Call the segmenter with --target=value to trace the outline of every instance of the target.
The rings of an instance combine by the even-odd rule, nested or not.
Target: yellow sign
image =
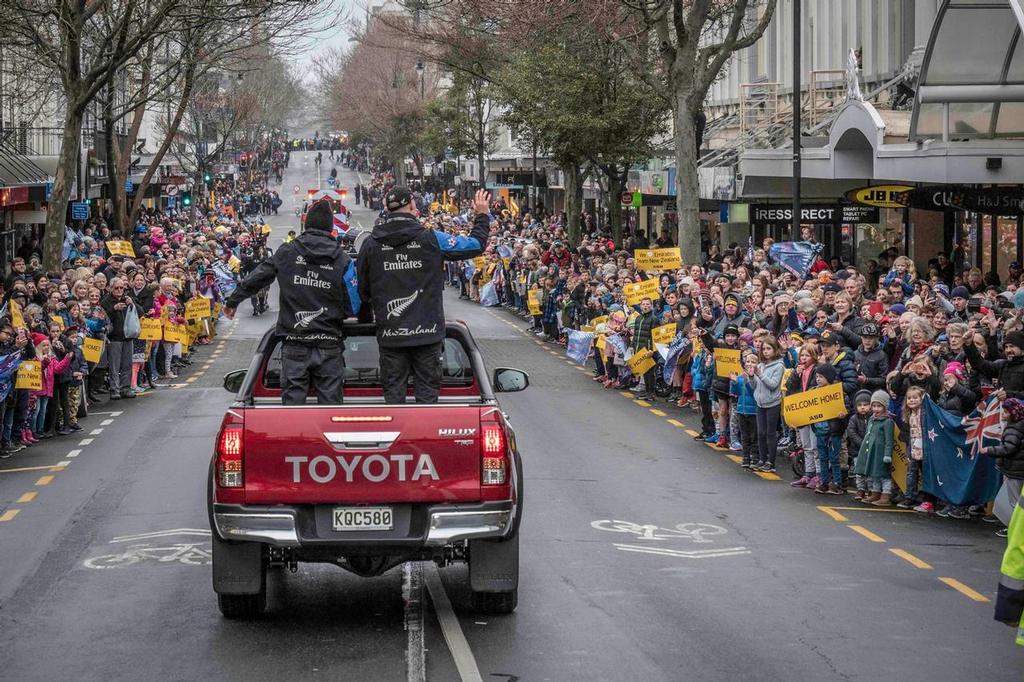
[[[41,363],[34,361],[24,361],[19,365],[17,370],[15,388],[37,391],[42,389],[42,368]]]
[[[581,325],[580,330],[580,331],[585,332],[589,332],[593,333],[595,330],[595,326],[591,325]]]
[[[846,193],[846,198],[858,204],[882,208],[903,208],[907,205],[900,200],[900,194],[913,190],[914,187],[902,185],[877,185],[851,190]]]
[[[160,319],[145,318],[140,320],[140,332],[139,339],[147,341],[160,341],[163,337],[163,327]]]
[[[53,324],[57,324],[62,331],[63,331],[65,327],[65,323],[63,318],[59,315],[51,315],[51,320]]]
[[[9,301],[12,325],[16,328],[26,328],[25,321],[20,306],[16,300],[12,298]]]
[[[541,303],[540,301],[541,291],[537,289],[528,291],[528,307],[530,315],[541,315]]]
[[[676,323],[669,323],[652,328],[652,339],[655,344],[671,344],[676,335]]]
[[[94,363],[98,363],[102,356],[104,345],[104,341],[100,339],[84,338],[82,345],[82,353],[87,362]]]
[[[472,261],[475,267],[476,271],[482,272],[486,265],[486,258],[483,256],[473,257]]]
[[[719,377],[728,377],[732,374],[739,374],[742,372],[741,361],[741,353],[740,349],[716,348],[713,351],[716,369],[716,375]]]
[[[608,320],[608,315],[599,316],[594,318],[589,322],[595,327],[601,324],[607,324]]]
[[[837,383],[784,397],[783,405],[783,417],[786,423],[795,428],[839,417],[846,414],[842,385]]]
[[[607,345],[606,337],[602,334],[597,336],[595,341],[595,345],[597,349],[603,353]]]
[[[185,319],[188,321],[194,321],[210,316],[210,299],[200,296],[187,301],[185,308]]]
[[[627,304],[631,306],[639,304],[643,298],[657,299],[660,295],[659,288],[659,284],[657,279],[650,279],[644,281],[625,285],[623,289],[626,299]]]
[[[170,343],[180,343],[184,345],[188,343],[188,335],[185,325],[179,325],[168,321],[165,325],[164,334],[163,336],[164,340]]]
[[[642,349],[631,356],[627,363],[628,367],[635,376],[640,376],[654,368],[657,364],[654,358],[654,351],[647,349]],[[647,387],[650,390],[654,387]]]
[[[133,258],[136,256],[132,244],[128,241],[116,240],[114,241],[108,241],[105,243],[108,250],[112,256],[123,256]]]
[[[899,427],[894,425],[893,446],[891,469],[891,477],[893,482],[900,490],[905,492],[907,472],[909,463],[908,456],[905,444],[900,435],[900,431]]]
[[[221,303],[215,303],[213,307],[213,319],[219,319],[223,306]]]
[[[634,257],[637,269],[645,271],[672,270],[676,270],[681,267],[682,262],[680,248],[676,247],[672,248],[650,249],[640,249],[634,250]]]

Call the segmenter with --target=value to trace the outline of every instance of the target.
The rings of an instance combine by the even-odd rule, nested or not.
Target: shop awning
[[[17,152],[0,139],[0,187],[12,187],[44,184],[49,181],[46,172],[25,156]]]
[[[1020,0],[944,0],[938,11],[925,52],[910,129],[910,140],[939,139],[944,141],[973,138],[1024,137],[1024,10]]]

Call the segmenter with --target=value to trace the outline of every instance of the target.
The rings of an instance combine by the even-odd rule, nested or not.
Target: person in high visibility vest
[[[1024,401],[1016,398],[1008,398],[1001,404],[1007,422],[1002,435],[1002,441],[998,446],[982,448],[982,454],[995,458],[997,467],[1004,476],[1004,482],[1013,510],[1007,534],[1007,545],[1003,558],[995,608],[995,619],[1008,625],[1017,627],[1017,644],[1024,646],[1024,574],[1024,503],[1021,496],[1021,489],[1024,482],[1024,412]]]
[[[294,230],[290,230],[287,234],[283,241],[285,243],[289,243],[295,239],[296,237],[296,233]]]

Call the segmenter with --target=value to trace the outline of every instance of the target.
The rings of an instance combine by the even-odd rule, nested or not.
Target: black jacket
[[[124,328],[125,316],[128,310],[127,305],[135,306],[136,312],[140,317],[145,313],[132,300],[128,295],[123,295],[121,299],[114,298],[112,294],[107,294],[101,299],[100,304],[106,313],[111,323],[111,328],[107,338],[108,340],[118,342],[125,341]],[[114,306],[119,303],[124,303],[125,307],[120,310],[116,310]]]
[[[280,289],[280,309],[277,322],[277,334],[293,341],[314,345],[338,345],[342,336],[341,326],[344,319],[357,313],[359,308],[355,285],[355,266],[341,245],[326,232],[321,230],[307,230],[294,240],[281,246],[271,258],[260,262],[227,299],[226,306],[233,308],[271,284],[276,279]]]
[[[1008,423],[1003,431],[1001,444],[987,449],[987,455],[996,458],[996,466],[1007,478],[1018,479],[1024,479],[1024,422]]]
[[[1002,359],[992,361],[982,358],[973,344],[967,343],[964,347],[964,352],[972,368],[982,375],[992,378],[998,378],[999,388],[1005,391],[1007,397],[1024,399],[1024,357],[1019,357],[1012,360]]]
[[[961,383],[957,383],[948,391],[941,391],[938,400],[936,401],[937,405],[945,410],[958,416],[963,416],[968,414],[974,410],[979,400],[978,394],[973,391],[966,385]]]
[[[441,342],[445,335],[443,300],[445,273],[443,265],[444,260],[462,260],[481,254],[484,250],[490,230],[489,214],[480,214],[475,217],[470,237],[459,236],[425,228],[413,215],[395,212],[377,226],[363,244],[357,257],[359,292],[361,299],[372,306],[379,345],[385,347],[403,347],[428,345]]]
[[[856,457],[860,449],[866,434],[867,426],[870,415],[861,415],[854,412],[851,415],[847,424],[846,436],[848,444],[848,451],[852,457]]]
[[[886,376],[889,370],[889,359],[882,347],[877,346],[869,352],[864,350],[863,346],[859,346],[854,355],[854,366],[857,374],[865,376],[865,382],[858,385],[872,391],[885,388],[886,382]]]

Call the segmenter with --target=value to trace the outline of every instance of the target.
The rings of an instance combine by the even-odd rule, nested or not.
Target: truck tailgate
[[[251,504],[469,502],[481,500],[480,408],[467,406],[423,407],[362,406],[312,407],[258,407],[245,410],[243,450],[245,502]]]

